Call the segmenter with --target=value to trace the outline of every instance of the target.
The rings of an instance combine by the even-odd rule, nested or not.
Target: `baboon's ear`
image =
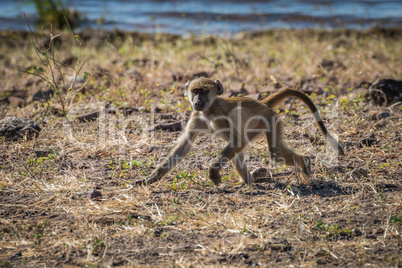
[[[223,94],[223,89],[224,91],[223,86],[219,80],[216,80],[215,83],[217,84],[218,88],[217,95],[219,95]]]
[[[184,88],[184,95],[186,98],[187,94],[187,91],[190,81],[188,80],[185,85]]]

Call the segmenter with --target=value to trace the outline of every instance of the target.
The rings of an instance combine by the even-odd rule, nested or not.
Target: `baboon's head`
[[[217,96],[223,94],[223,87],[219,80],[215,81],[202,77],[190,81],[192,82],[188,81],[185,86],[185,94],[188,98],[194,110],[198,111],[202,111],[210,107],[210,106],[214,101]]]

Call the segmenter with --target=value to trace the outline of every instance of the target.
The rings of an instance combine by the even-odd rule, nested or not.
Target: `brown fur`
[[[173,149],[163,162],[148,178],[137,180],[135,184],[150,184],[160,179],[165,175],[187,155],[191,148],[192,143],[200,132],[209,132],[224,139],[228,142],[216,160],[211,164],[208,175],[216,186],[221,182],[220,170],[230,161],[242,180],[234,185],[252,184],[252,178],[244,161],[243,150],[249,141],[257,137],[259,133],[265,133],[271,155],[276,161],[280,161],[290,166],[295,166],[308,178],[311,172],[310,163],[310,157],[298,154],[288,147],[283,138],[283,127],[272,108],[285,98],[291,96],[301,99],[308,107],[313,114],[318,126],[325,137],[335,149],[339,149],[342,155],[343,150],[335,140],[328,133],[321,119],[315,106],[305,94],[299,91],[289,89],[285,89],[274,94],[261,101],[257,101],[249,98],[241,97],[230,98],[218,97],[222,92],[223,88],[220,82],[204,78],[198,78],[186,84],[186,91],[194,110],[184,132]]]

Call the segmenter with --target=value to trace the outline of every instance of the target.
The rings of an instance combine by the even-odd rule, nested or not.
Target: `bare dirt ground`
[[[369,101],[368,86],[379,78],[402,79],[402,31],[373,29],[369,31],[353,31],[287,30],[238,35],[231,39],[212,37],[181,37],[158,34],[146,35],[133,33],[84,31],[77,36],[67,32],[54,39],[50,50],[48,34],[37,35],[36,52],[30,40],[30,34],[21,32],[0,32],[0,93],[0,119],[11,116],[23,117],[38,123],[42,129],[38,139],[0,142],[0,265],[7,267],[44,267],[172,266],[176,267],[221,266],[281,266],[402,267],[402,209],[401,102],[381,107]],[[336,155],[327,147],[305,107],[298,100],[287,100],[277,109],[286,124],[286,137],[296,150],[313,156],[313,172],[311,184],[296,180],[294,169],[270,161],[264,139],[253,142],[245,152],[250,170],[267,167],[268,173],[249,187],[225,190],[214,187],[208,178],[208,164],[225,144],[208,136],[201,136],[187,159],[161,181],[148,186],[133,186],[131,182],[150,173],[173,146],[188,118],[190,107],[183,95],[183,86],[186,80],[200,75],[222,80],[226,96],[243,95],[255,98],[267,95],[287,85],[306,92],[317,106],[329,130],[338,136],[346,153],[343,157]],[[237,174],[228,166],[222,173],[225,181],[237,181]],[[87,59],[76,78],[75,71]],[[48,82],[27,72],[47,77]]]

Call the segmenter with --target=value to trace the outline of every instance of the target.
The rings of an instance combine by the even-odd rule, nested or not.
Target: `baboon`
[[[296,97],[305,103],[313,115],[322,134],[329,144],[343,156],[343,150],[338,143],[327,131],[315,106],[309,97],[300,91],[289,89],[284,89],[260,101],[244,97],[225,98],[220,96],[223,92],[223,86],[219,80],[214,81],[203,77],[187,82],[185,86],[185,94],[191,103],[193,110],[185,130],[167,157],[157,169],[147,178],[136,180],[133,184],[151,184],[162,178],[188,154],[198,134],[208,132],[221,138],[228,142],[216,160],[209,167],[209,177],[215,185],[221,184],[220,170],[230,161],[241,178],[234,186],[251,185],[252,177],[244,161],[243,150],[248,143],[254,139],[262,132],[266,135],[271,158],[284,163],[289,166],[296,166],[297,173],[309,178],[311,171],[311,161],[309,156],[300,155],[289,148],[283,138],[283,128],[282,123],[272,109],[287,97]]]

